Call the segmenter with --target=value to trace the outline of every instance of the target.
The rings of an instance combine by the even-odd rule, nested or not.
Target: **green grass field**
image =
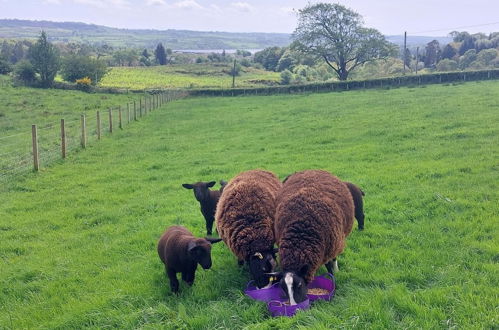
[[[58,155],[60,138],[60,120],[65,118],[68,143],[68,148],[73,148],[79,146],[80,122],[81,113],[86,115],[89,133],[95,131],[97,125],[95,119],[97,110],[101,111],[104,124],[107,117],[107,111],[111,108],[115,110],[121,105],[124,111],[127,102],[138,101],[142,94],[116,94],[90,93],[52,89],[47,90],[22,87],[12,87],[7,77],[0,75],[0,179],[2,170],[15,171],[31,166],[31,125],[35,123],[38,127],[40,149],[44,158],[50,151],[50,156]]]
[[[174,65],[143,67],[114,67],[106,74],[98,86],[134,89],[165,88],[230,88],[232,85],[231,64],[192,64],[188,65]],[[278,84],[280,77],[279,73],[256,69],[242,67],[240,75],[236,77],[236,87],[259,87]]]
[[[226,329],[433,328],[490,329],[499,326],[499,206],[498,202],[499,164],[499,81],[455,85],[343,92],[339,93],[227,98],[192,98],[173,102],[128,127],[53,166],[2,186],[0,195],[0,328],[107,328]],[[182,283],[180,296],[172,295],[156,250],[157,240],[167,225],[184,224],[197,235],[204,234],[204,222],[192,193],[180,186],[188,181],[229,179],[241,171],[261,167],[275,172],[281,178],[297,170],[319,168],[328,170],[342,178],[359,184],[365,192],[366,228],[362,233],[354,229],[339,260],[336,297],[330,302],[321,302],[291,318],[270,318],[264,304],[247,299],[242,292],[248,279],[248,272],[236,265],[236,259],[221,242],[212,248],[213,266],[209,271],[198,270],[196,282],[191,289]]]

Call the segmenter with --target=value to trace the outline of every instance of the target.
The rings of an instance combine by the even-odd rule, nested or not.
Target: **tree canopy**
[[[350,72],[360,65],[375,60],[395,55],[397,51],[395,46],[387,41],[383,35],[375,29],[364,27],[361,15],[350,9],[339,4],[318,3],[309,5],[299,11],[299,20],[298,25],[293,34],[293,47],[305,53],[312,54],[323,59],[336,73],[340,80],[346,80]]]
[[[155,51],[155,57],[159,65],[166,65],[167,63],[167,58],[166,51],[162,43],[159,43],[156,48]]]
[[[38,40],[29,50],[29,58],[35,70],[40,76],[41,83],[43,87],[48,87],[52,84],[60,65],[59,56],[59,52],[47,39],[46,33],[43,30]]]

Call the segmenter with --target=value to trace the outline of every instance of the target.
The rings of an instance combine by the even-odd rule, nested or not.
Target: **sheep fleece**
[[[279,248],[280,263],[283,270],[298,270],[306,265],[310,266],[305,278],[310,283],[315,273],[319,267],[339,255],[344,249],[346,236],[352,231],[354,216],[354,206],[351,194],[343,181],[325,171],[317,170],[308,170],[293,174],[285,182],[276,199],[276,210],[275,229],[276,241]]]
[[[273,230],[275,210],[275,198],[282,185],[278,178],[273,173],[262,170],[251,170],[241,173],[231,180],[224,189],[218,205],[216,214],[217,228],[219,235],[239,260],[247,260],[253,253],[271,250],[275,241]]]

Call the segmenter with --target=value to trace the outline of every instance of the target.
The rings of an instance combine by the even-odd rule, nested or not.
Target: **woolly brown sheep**
[[[280,280],[280,284],[286,293],[292,304],[300,303],[306,299],[307,286],[313,279],[315,273],[321,265],[326,264],[328,271],[332,272],[332,262],[344,249],[346,236],[352,231],[354,212],[354,206],[351,194],[345,183],[329,173],[321,170],[307,170],[290,175],[285,182],[276,199],[276,209],[275,228],[276,242],[279,248],[279,255],[282,272],[276,274]]]
[[[274,235],[273,231],[275,210],[275,198],[282,185],[278,178],[273,173],[262,170],[250,170],[239,174],[228,183],[220,199],[216,212],[217,228],[219,235],[238,259],[239,264],[246,262],[249,266],[251,275],[256,284],[260,288],[269,284],[269,276],[265,273],[272,272],[275,266]]]
[[[215,218],[216,207],[221,194],[227,182],[223,180],[220,181],[221,186],[219,190],[210,190],[209,188],[214,186],[216,183],[215,181],[207,182],[199,182],[192,184],[182,184],[183,187],[187,189],[193,189],[195,198],[200,204],[201,213],[202,213],[205,219],[207,233],[208,237],[212,235],[212,229]]]
[[[180,226],[171,226],[164,232],[159,241],[157,248],[160,259],[164,263],[167,276],[169,277],[171,289],[174,293],[178,292],[179,283],[176,276],[178,272],[182,273],[182,279],[189,285],[193,284],[198,263],[205,269],[209,269],[212,265],[211,256],[211,244],[221,241],[221,239],[207,238],[197,238],[193,236],[191,232],[184,227]]]
[[[355,216],[357,220],[358,224],[358,229],[363,231],[364,227],[364,220],[365,216],[363,210],[363,196],[365,196],[365,193],[356,185],[350,182],[344,181],[352,196],[354,204]],[[283,184],[284,184],[291,175],[289,175],[283,180]]]

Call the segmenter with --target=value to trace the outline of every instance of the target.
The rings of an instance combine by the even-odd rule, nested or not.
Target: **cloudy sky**
[[[0,18],[12,18],[38,20],[73,21],[125,28],[180,29],[208,31],[248,32],[278,32],[291,33],[296,25],[296,10],[304,7],[310,1],[304,0],[0,0]],[[499,0],[424,0],[414,1],[392,0],[339,0],[338,2],[355,10],[363,16],[367,26],[376,28],[386,35],[401,34],[405,31],[414,35],[443,36],[455,28],[472,32],[484,32],[499,31]]]

